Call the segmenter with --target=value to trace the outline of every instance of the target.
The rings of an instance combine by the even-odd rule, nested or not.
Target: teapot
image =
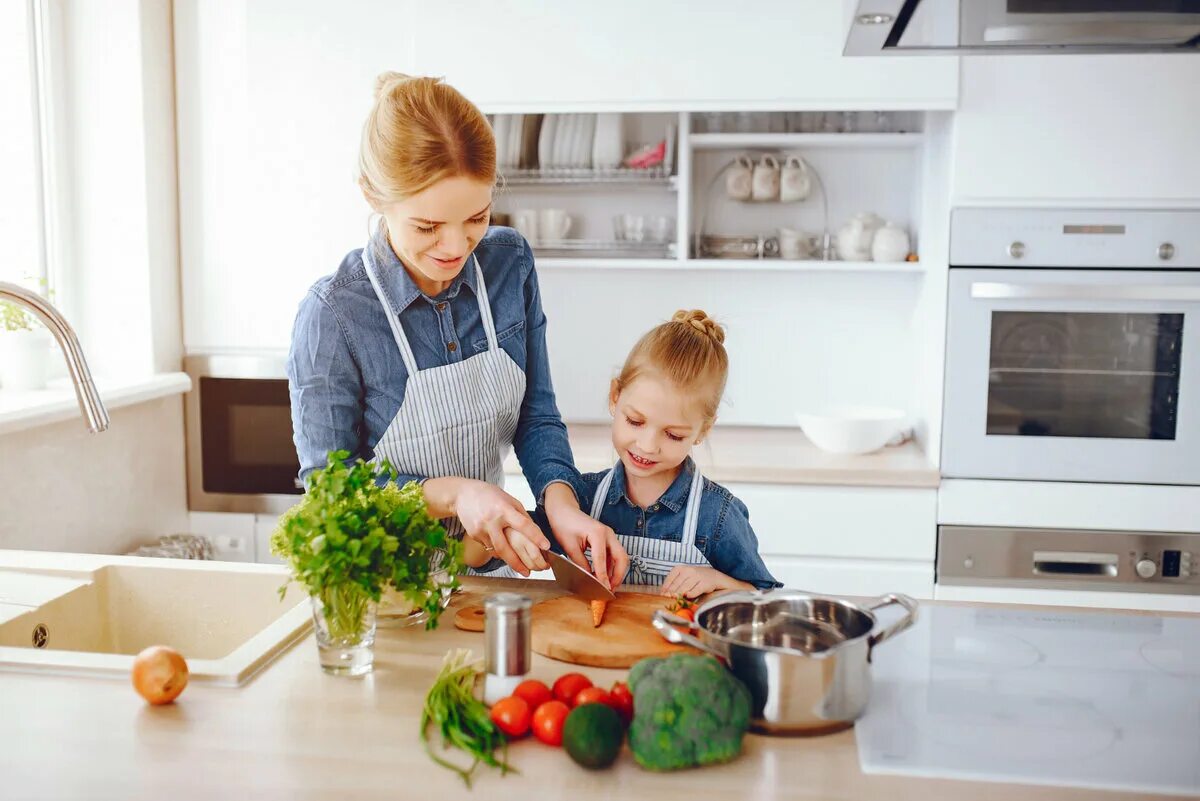
[[[893,223],[889,222],[876,231],[871,246],[872,259],[877,262],[900,262],[905,260],[910,248],[910,240],[907,232]]]
[[[867,261],[871,259],[872,252],[871,247],[876,232],[885,222],[873,213],[865,212],[857,215],[837,232],[836,239],[837,252],[840,258],[845,261]]]

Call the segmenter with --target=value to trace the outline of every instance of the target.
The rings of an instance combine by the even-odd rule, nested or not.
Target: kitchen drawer
[[[932,561],[927,562],[892,560],[809,558],[778,556],[764,556],[765,561],[772,574],[788,588],[835,595],[877,596],[893,592],[903,593],[919,599],[933,598],[934,578],[934,566]]]
[[[759,549],[763,555],[917,560],[932,565],[936,552],[936,490],[864,487],[728,484],[728,488],[748,506],[751,523],[759,540]]]

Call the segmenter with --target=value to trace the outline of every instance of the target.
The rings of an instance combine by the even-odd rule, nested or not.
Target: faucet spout
[[[60,312],[44,298],[33,292],[11,283],[0,282],[0,299],[14,303],[29,310],[51,331],[64,355],[81,411],[91,431],[97,433],[106,430],[109,424],[109,417],[96,388],[81,347],[75,332]]]

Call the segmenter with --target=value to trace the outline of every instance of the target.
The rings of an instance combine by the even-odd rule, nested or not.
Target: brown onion
[[[181,654],[169,647],[160,645],[147,647],[135,658],[132,669],[132,683],[137,692],[151,704],[156,705],[171,703],[187,686],[189,674],[187,664]]]

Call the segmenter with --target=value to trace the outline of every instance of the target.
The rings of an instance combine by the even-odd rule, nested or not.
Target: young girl
[[[729,369],[722,328],[701,310],[680,310],[668,322],[658,326],[638,340],[610,389],[609,408],[613,418],[612,443],[620,458],[612,469],[582,476],[588,495],[579,499],[581,508],[590,509],[592,517],[612,528],[631,558],[626,583],[659,586],[664,595],[693,597],[719,590],[781,587],[761,560],[746,506],[722,486],[702,477],[690,455],[693,446],[703,441],[714,423]],[[544,510],[539,507],[533,517],[546,531]],[[467,555],[478,564],[488,555],[481,552]]]

